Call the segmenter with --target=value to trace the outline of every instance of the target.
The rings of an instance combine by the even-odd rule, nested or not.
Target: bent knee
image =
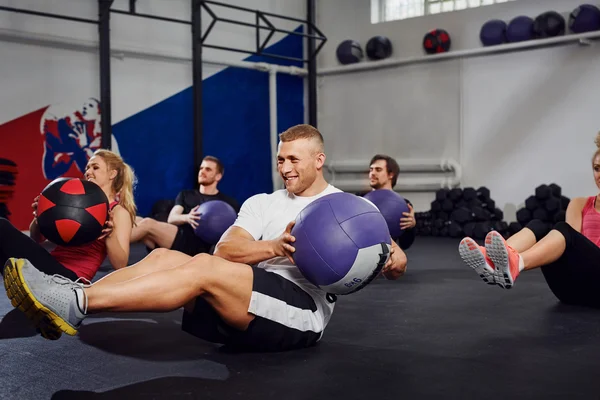
[[[236,321],[243,320],[247,317],[248,304],[250,300],[254,284],[252,268],[248,265],[230,262],[215,256],[201,254],[194,257],[190,262],[186,263],[181,271],[189,282],[195,289],[198,296],[202,296],[214,307],[223,311],[231,319],[232,315],[237,314]],[[237,309],[238,313],[233,309]]]
[[[567,244],[567,246],[572,242],[573,238],[573,236],[577,234],[578,232],[568,223],[564,221],[560,221],[554,225],[553,229],[557,231],[563,235]]]
[[[193,272],[202,276],[204,281],[209,285],[232,275],[232,264],[235,265],[235,264],[218,257],[205,253],[200,253],[191,258],[191,262],[186,264],[189,268],[193,269]]]
[[[538,219],[532,219],[525,227],[532,231],[536,239],[536,241],[540,241],[543,238],[548,234],[550,230],[547,224],[544,222]]]
[[[142,226],[149,227],[153,226],[156,221],[154,219],[147,217],[145,218],[143,218],[139,221],[138,226]]]
[[[208,254],[206,253],[200,253],[192,257],[192,263],[194,267],[208,268],[216,264],[216,257]]]
[[[559,230],[563,230],[564,229],[569,230],[573,228],[565,221],[559,221],[554,225],[553,229]]]
[[[149,253],[148,257],[153,257],[157,258],[166,256],[170,250],[165,248],[155,248]]]
[[[11,229],[15,229],[14,227],[8,219],[1,217],[0,218],[0,232],[6,232],[10,230]]]
[[[559,232],[566,238],[570,236],[575,232],[576,232],[571,226],[571,225],[564,221],[560,221],[554,225],[553,229],[558,231]]]
[[[163,260],[165,259],[169,261],[174,266],[183,264],[192,258],[188,255],[179,251],[160,247],[154,249],[149,253],[148,257],[152,256],[152,257]]]

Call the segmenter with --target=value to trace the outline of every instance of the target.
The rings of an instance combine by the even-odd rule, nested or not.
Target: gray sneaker
[[[39,329],[57,328],[69,335],[75,335],[81,323],[86,316],[85,311],[80,309],[77,296],[85,296],[83,284],[74,282],[60,275],[48,275],[38,270],[26,259],[9,258],[5,264],[4,277],[4,282],[7,294],[13,306],[18,308],[28,316]]]

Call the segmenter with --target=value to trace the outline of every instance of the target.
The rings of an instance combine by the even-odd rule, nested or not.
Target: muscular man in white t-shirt
[[[335,299],[306,281],[293,262],[294,242],[291,232],[297,214],[309,203],[322,196],[339,191],[325,181],[322,170],[325,160],[323,138],[317,129],[309,125],[297,125],[281,134],[278,155],[278,168],[286,188],[271,194],[259,194],[249,199],[243,204],[237,220],[221,239],[213,256],[202,254],[192,257],[176,251],[160,249],[154,251],[136,265],[113,272],[90,286],[72,282],[65,278],[46,276],[24,259],[10,259],[5,267],[7,295],[41,328],[58,332],[48,337],[59,337],[61,332],[74,335],[87,314],[110,311],[116,312],[171,311],[184,306],[182,329],[205,340],[264,351],[279,351],[311,346],[320,339],[332,313]],[[405,273],[407,259],[401,249],[392,241],[391,254],[381,273],[388,279],[396,279]]]

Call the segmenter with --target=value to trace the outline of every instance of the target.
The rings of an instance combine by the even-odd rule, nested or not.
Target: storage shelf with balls
[[[322,76],[356,72],[358,71],[382,69],[400,66],[437,61],[471,57],[527,50],[548,47],[573,44],[588,45],[594,40],[600,39],[600,31],[595,31],[578,34],[571,34],[550,38],[543,38],[513,43],[509,43],[493,46],[462,50],[452,51],[415,57],[395,58],[390,58],[383,60],[366,62],[329,68],[322,68],[317,74]]]

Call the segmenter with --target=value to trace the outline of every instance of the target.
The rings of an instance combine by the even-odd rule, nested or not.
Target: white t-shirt
[[[295,220],[298,214],[309,204],[320,197],[342,191],[329,184],[326,189],[317,195],[310,197],[295,196],[284,189],[276,191],[270,194],[258,194],[248,199],[242,206],[234,226],[242,228],[252,235],[255,240],[273,240],[280,236],[291,221]],[[334,303],[330,303],[326,298],[327,293],[308,281],[302,274],[298,268],[285,257],[276,257],[261,262],[256,266],[277,274],[299,286],[313,298],[317,306],[317,314],[323,324],[323,330],[328,323],[334,308]]]

